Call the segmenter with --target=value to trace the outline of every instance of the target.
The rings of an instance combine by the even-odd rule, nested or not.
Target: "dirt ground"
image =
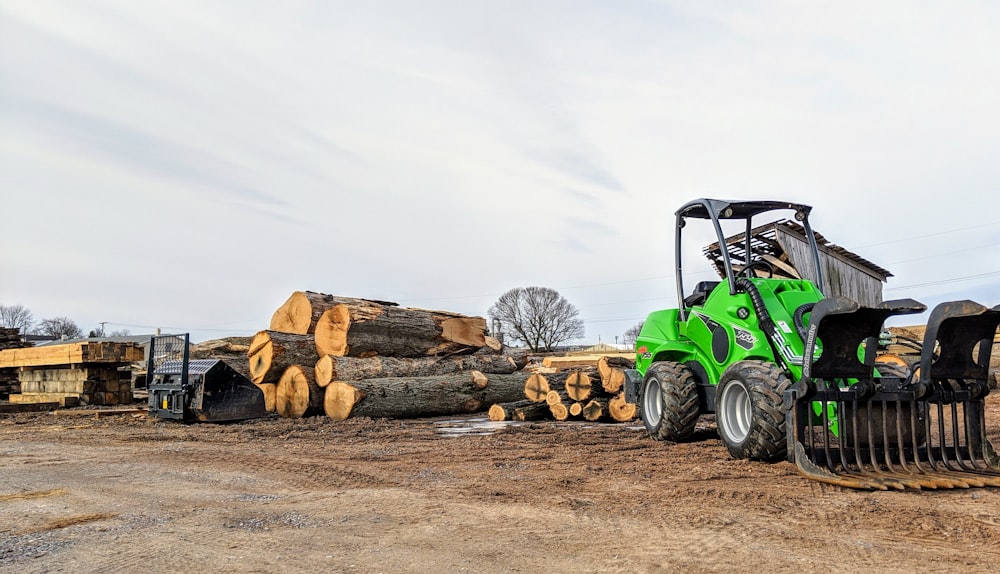
[[[703,417],[695,441],[678,444],[653,442],[638,424],[540,423],[489,423],[485,418],[400,420],[267,419],[235,424],[182,424],[131,414],[100,417],[46,414],[0,415],[0,571],[21,573],[134,571],[187,572],[748,572],[997,572],[1000,561],[1000,489],[890,492],[860,492],[824,485],[799,476],[792,464],[737,461],[728,456],[709,417]],[[988,433],[1000,445],[1000,392],[988,396]]]

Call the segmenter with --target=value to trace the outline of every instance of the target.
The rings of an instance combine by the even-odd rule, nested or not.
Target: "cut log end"
[[[330,418],[337,421],[343,421],[350,417],[354,407],[364,396],[362,392],[348,383],[335,381],[328,384],[325,389],[323,406],[325,414]]]
[[[314,370],[315,371],[316,381],[317,385],[322,388],[326,387],[332,380],[334,371],[333,360],[329,355],[323,355],[316,363]]]
[[[312,318],[312,305],[305,293],[297,290],[272,315],[269,330],[300,334],[307,334]]]
[[[541,374],[535,373],[530,376],[525,383],[524,387],[525,397],[534,402],[545,402],[546,396],[550,390],[547,379]]]
[[[637,405],[633,403],[628,403],[625,398],[623,391],[610,400],[608,404],[608,409],[610,417],[617,422],[628,422],[634,420],[637,415]]]
[[[457,317],[443,320],[441,324],[442,331],[441,336],[444,340],[472,347],[482,347],[486,345],[485,329],[486,325],[485,318],[479,317]]]
[[[508,410],[499,404],[493,404],[488,411],[488,419],[491,421],[498,422],[512,419],[512,413],[508,413]]]
[[[489,385],[489,380],[487,376],[481,372],[477,370],[472,370],[471,375],[473,386],[477,389],[484,389]]]
[[[258,383],[262,382],[270,367],[272,362],[273,350],[271,339],[267,331],[260,331],[254,335],[250,342],[248,351],[249,371],[251,382]]]
[[[264,395],[265,405],[265,410],[268,412],[275,412],[276,384],[265,383],[257,385],[262,391]]]
[[[315,333],[316,349],[319,356],[343,356],[347,355],[349,348],[347,341],[349,331],[351,324],[351,316],[349,307],[344,304],[338,304],[323,312],[316,324]]]
[[[582,403],[578,402],[573,402],[569,407],[569,415],[574,417],[578,417],[582,414],[583,407]]]
[[[567,407],[561,403],[557,403],[559,404],[549,405],[550,411],[554,419],[558,421],[563,421],[567,420],[569,415],[569,411]]]
[[[585,420],[593,422],[599,420],[604,413],[604,406],[598,400],[592,400],[583,406],[582,413]]]
[[[566,393],[572,399],[576,401],[582,401],[590,397],[592,390],[592,383],[590,377],[585,373],[578,371],[573,371],[567,378],[565,384]]]

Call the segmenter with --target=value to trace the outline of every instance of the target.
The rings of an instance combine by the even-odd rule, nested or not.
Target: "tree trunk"
[[[297,334],[314,334],[317,323],[323,312],[337,304],[359,300],[310,291],[296,291],[272,314],[269,330]],[[385,306],[396,306],[396,303],[377,301],[372,301]]]
[[[325,355],[316,362],[316,383],[323,387],[335,380],[347,381],[374,378],[405,377],[434,376],[474,370],[489,374],[509,374],[518,370],[512,358],[501,355],[473,355],[450,357],[399,358],[395,357],[342,357]]]
[[[484,375],[476,371],[471,371],[437,376],[419,377],[396,377],[330,382],[325,389],[324,410],[328,416],[336,420],[343,420],[349,417],[392,418],[411,418],[472,413],[487,410],[489,404],[512,402],[522,398],[526,375],[521,373]]]
[[[316,349],[319,355],[366,357],[378,355],[401,357],[417,357],[475,352],[485,346],[485,319],[445,312],[385,305],[371,300],[354,299],[336,304],[322,313],[315,327]]]
[[[317,359],[315,347],[312,336],[264,330],[257,333],[251,340],[248,351],[249,367],[249,378],[256,384],[270,383],[276,384],[290,365],[309,365],[311,370]]]
[[[564,384],[567,395],[574,401],[583,401],[590,397],[592,393],[592,382],[590,377],[584,371],[573,371],[568,375]]]
[[[293,365],[285,370],[277,385],[275,395],[275,410],[280,416],[292,418],[299,418],[323,413],[324,392],[316,383],[312,367]]]

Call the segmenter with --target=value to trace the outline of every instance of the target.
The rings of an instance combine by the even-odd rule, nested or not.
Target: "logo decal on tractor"
[[[636,350],[637,354],[641,355],[643,359],[651,359],[652,355],[646,346],[642,346]]]
[[[737,345],[746,350],[751,350],[757,341],[754,335],[750,332],[734,326],[735,338]]]

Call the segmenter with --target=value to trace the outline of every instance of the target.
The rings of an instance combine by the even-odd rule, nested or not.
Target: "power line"
[[[884,245],[908,241],[930,237],[945,235],[971,229],[976,229],[1000,224],[1000,222],[991,222],[978,225],[969,226],[940,232],[913,236],[905,238],[899,238],[881,242],[858,246],[852,249],[861,249],[869,247]]]
[[[939,285],[960,282],[969,280],[980,279],[989,277],[1000,276],[1000,270],[986,273],[968,276],[947,279],[936,281],[908,285],[902,286],[888,287],[884,290],[889,291],[917,287],[921,287]]]

